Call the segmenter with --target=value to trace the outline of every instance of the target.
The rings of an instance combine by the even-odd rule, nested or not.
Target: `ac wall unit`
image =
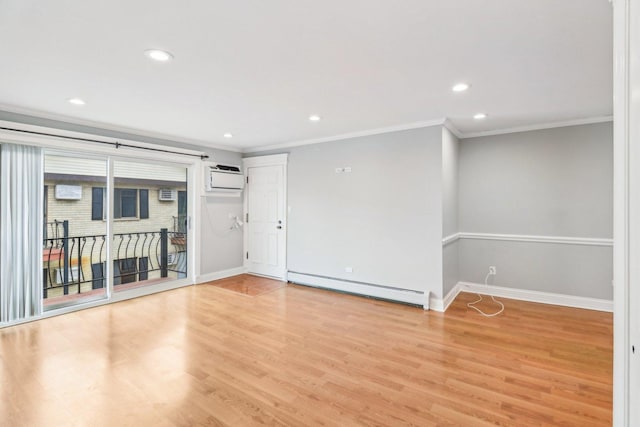
[[[168,253],[167,256],[167,265],[172,266],[177,265],[178,261],[178,253]],[[159,255],[158,258],[158,265],[160,266],[162,263],[162,259]]]
[[[173,201],[177,200],[177,190],[171,189],[160,189],[158,192],[159,200],[162,201]]]
[[[69,283],[73,282],[77,282],[79,277],[79,270],[78,266],[74,266],[76,267],[70,267],[68,271],[68,279]],[[56,269],[56,284],[64,284],[64,270],[63,268],[60,268]]]
[[[205,187],[207,192],[214,193],[231,193],[239,195],[244,187],[245,179],[240,167],[235,165],[205,164]]]

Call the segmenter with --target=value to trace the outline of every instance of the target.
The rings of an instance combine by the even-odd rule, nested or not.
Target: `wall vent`
[[[162,201],[173,201],[177,200],[177,190],[169,189],[160,189],[158,192],[159,200]]]

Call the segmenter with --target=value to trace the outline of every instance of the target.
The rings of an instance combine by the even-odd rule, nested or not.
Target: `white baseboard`
[[[460,282],[454,287],[454,291],[457,287],[457,293],[462,292],[471,292],[481,294],[532,302],[556,305],[593,310],[609,312],[613,312],[613,301],[609,300],[552,293],[511,288],[467,282]]]
[[[247,273],[247,269],[244,266],[220,271],[204,274],[196,277],[196,284],[199,284],[211,281],[225,278]]]
[[[290,282],[298,284],[321,288],[336,290],[349,293],[395,301],[423,306],[425,310],[429,309],[429,305],[428,292],[426,298],[424,292],[389,287],[359,282],[347,281],[339,279],[301,273],[288,272],[287,278]]]
[[[432,295],[430,296],[429,307],[432,310],[441,312],[445,312],[449,306],[455,299],[461,290],[461,282],[459,282],[441,299],[436,298]]]

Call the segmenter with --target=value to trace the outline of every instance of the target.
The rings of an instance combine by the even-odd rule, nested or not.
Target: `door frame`
[[[640,15],[640,0],[613,0],[614,75],[614,350],[613,401],[613,425],[620,426],[638,425],[640,418],[640,409],[632,402],[637,402],[640,395],[640,316],[638,310],[640,303],[640,267],[637,260],[640,255],[640,227],[635,226],[640,216],[640,128],[637,124],[640,119],[640,100],[630,95],[640,89],[640,60],[631,53],[640,50]],[[635,345],[635,354],[631,349]]]
[[[246,183],[248,175],[248,169],[254,167],[283,166],[283,180],[282,187],[283,194],[283,222],[285,226],[284,247],[284,269],[283,276],[278,278],[286,282],[288,273],[287,265],[288,221],[288,197],[287,193],[288,183],[287,173],[288,159],[288,153],[269,155],[262,156],[243,158],[243,171]],[[243,217],[245,221],[245,225],[243,229],[243,266],[245,271],[249,272],[249,263],[246,255],[249,245],[248,224],[246,224],[246,220],[248,212],[248,189],[245,187],[243,203]]]

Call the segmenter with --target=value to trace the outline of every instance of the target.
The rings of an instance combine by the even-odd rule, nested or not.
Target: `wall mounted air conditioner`
[[[177,190],[173,189],[159,189],[158,194],[159,201],[173,201],[177,200]]]
[[[178,253],[168,253],[167,256],[167,265],[169,266],[173,266],[177,265],[178,261]],[[158,256],[158,266],[162,265],[162,260],[161,256]]]
[[[76,282],[77,284],[79,277],[79,269],[76,265],[75,267],[70,267],[68,273],[68,281],[69,283]],[[56,269],[56,284],[64,284],[64,270],[63,268],[60,268]]]
[[[239,166],[232,165],[210,164],[205,164],[205,188],[207,193],[226,193],[240,196],[239,195],[244,187],[245,179],[241,169]]]

